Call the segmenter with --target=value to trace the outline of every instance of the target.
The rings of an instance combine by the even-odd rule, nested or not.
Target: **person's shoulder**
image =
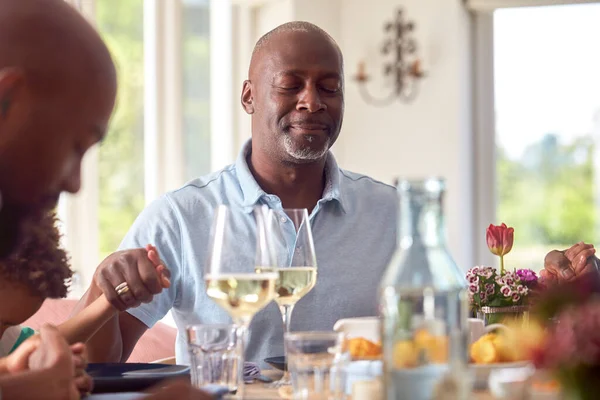
[[[396,201],[397,197],[397,192],[395,187],[385,183],[366,175],[353,172],[342,169],[339,170],[342,177],[342,184],[354,192],[368,196],[379,196],[379,197],[391,200]]]
[[[208,195],[212,192],[218,192],[222,191],[224,187],[238,186],[238,181],[235,164],[231,164],[222,169],[194,179],[189,181],[178,189],[167,192],[166,197],[173,199],[180,199],[189,196],[196,196],[199,194]]]
[[[368,211],[378,210],[386,214],[392,212],[396,212],[398,205],[398,198],[396,189],[392,186],[366,175],[340,169],[341,178],[340,183],[342,192],[349,210],[355,210]]]
[[[182,186],[174,190],[169,191],[159,196],[148,204],[144,209],[142,213],[144,219],[165,218],[172,218],[183,210],[192,209],[198,210],[211,205],[219,203],[224,196],[233,194],[239,187],[236,176],[234,165],[230,165],[220,170],[189,181]]]

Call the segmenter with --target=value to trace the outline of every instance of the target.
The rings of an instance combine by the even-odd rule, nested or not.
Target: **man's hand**
[[[579,276],[593,271],[597,271],[597,260],[595,256],[595,249],[593,245],[581,242],[576,244],[564,251],[553,250],[546,255],[544,262],[544,269],[539,273],[547,284],[554,284],[566,281],[570,281]]]
[[[7,374],[0,377],[3,395],[10,398],[61,400],[75,400],[80,398],[79,383],[86,393],[91,388],[81,372],[81,368],[85,368],[85,358],[84,349],[80,344],[71,349],[56,327],[44,326],[37,335],[29,339],[20,346],[6,359],[5,366]]]
[[[153,296],[161,292],[163,288],[170,285],[170,273],[158,256],[156,249],[149,244],[147,247],[116,252],[108,256],[98,267],[94,276],[94,284],[102,290],[107,299],[114,307],[120,311],[136,307],[143,303],[152,302]],[[115,288],[125,282],[130,290],[118,295]]]
[[[51,326],[45,326],[41,328],[39,335],[39,343],[37,347],[31,354],[29,358],[28,366],[30,370],[38,370],[50,372],[52,382],[48,382],[49,390],[53,393],[48,393],[48,398],[79,399],[80,395],[75,382],[75,366],[73,362],[73,351],[57,329]]]

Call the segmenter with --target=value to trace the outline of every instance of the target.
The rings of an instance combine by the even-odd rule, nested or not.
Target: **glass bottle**
[[[466,371],[468,356],[468,309],[467,284],[463,273],[456,265],[446,246],[443,207],[445,183],[442,179],[433,178],[420,181],[399,181],[397,185],[400,203],[398,241],[397,249],[390,262],[382,280],[380,291],[380,311],[382,319],[382,340],[384,355],[384,376],[385,396],[386,400],[426,400],[443,398],[468,399],[468,381]]]

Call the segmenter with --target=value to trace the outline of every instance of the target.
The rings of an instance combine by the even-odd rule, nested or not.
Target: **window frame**
[[[505,8],[550,6],[579,4],[600,3],[598,0],[464,0],[465,6],[472,12],[474,24],[472,40],[474,51],[474,115],[475,183],[475,231],[480,232],[485,230],[491,221],[496,221],[497,198],[496,177],[495,109],[494,90],[494,24],[493,15],[494,11]],[[497,263],[496,257],[491,254],[485,242],[474,241],[476,261],[485,265],[493,265]]]
[[[185,0],[144,0],[144,193],[146,206],[166,191],[175,189],[185,183],[183,108],[182,14]],[[98,208],[99,192],[98,147],[94,147],[86,154],[82,167],[82,188],[76,195],[66,194],[62,195],[58,211],[64,234],[63,243],[70,255],[72,267],[78,275],[70,293],[71,297],[79,297],[92,281],[95,270],[100,261]],[[211,82],[210,100],[211,104],[211,170],[221,168],[234,160],[236,143],[232,120],[233,98],[232,82],[233,72],[222,65],[232,65],[232,4],[230,0],[210,0],[211,16],[211,50],[210,54]],[[76,8],[95,26],[95,14],[96,0],[63,0]],[[229,88],[224,95],[212,88]],[[213,71],[219,72],[213,80]]]

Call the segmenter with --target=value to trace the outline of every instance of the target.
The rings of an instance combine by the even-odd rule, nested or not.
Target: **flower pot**
[[[503,323],[507,320],[521,320],[526,323],[529,319],[530,306],[521,306],[493,307],[483,306],[477,312],[477,318],[482,319],[486,326],[497,323]]]

